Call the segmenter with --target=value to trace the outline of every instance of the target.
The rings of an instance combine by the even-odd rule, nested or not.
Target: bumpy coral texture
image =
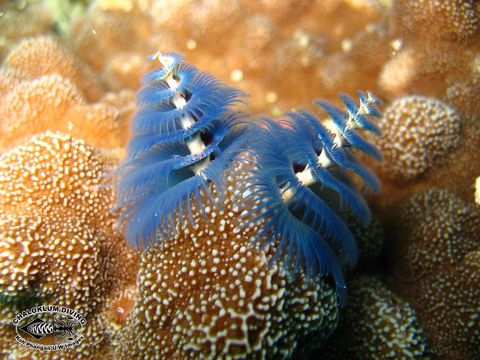
[[[349,58],[345,59],[341,46],[342,41],[358,37],[366,40],[377,39],[379,34],[374,30],[369,33],[363,29],[365,25],[381,16],[382,6],[369,1],[333,1],[315,2],[310,0],[277,2],[238,0],[226,2],[181,0],[183,1],[129,1],[129,6],[122,8],[114,5],[94,6],[86,16],[77,18],[73,23],[68,34],[70,43],[80,56],[106,76],[107,83],[116,86],[138,87],[140,76],[144,70],[143,63],[138,59],[156,51],[175,51],[186,53],[191,62],[201,68],[216,74],[223,81],[230,80],[237,83],[240,89],[252,95],[251,106],[255,109],[271,112],[286,111],[295,104],[308,103],[313,94],[324,97],[326,86],[331,90],[330,97],[340,90],[353,92],[359,88],[368,88],[372,80],[368,75],[353,71],[354,65]],[[354,45],[351,56],[366,61],[374,70],[378,65],[378,59]],[[321,72],[319,65],[336,67],[337,71]],[[350,27],[338,26],[339,15]],[[306,83],[301,87],[296,86],[299,77]],[[93,27],[96,31],[96,37],[90,33]]]
[[[320,350],[317,355],[324,359],[400,359],[416,359],[427,358],[427,352],[428,346],[424,331],[413,307],[391,291],[377,278],[364,275],[354,279],[351,284],[350,300],[337,330],[332,336],[332,340],[330,344]]]
[[[479,2],[468,0],[397,0],[304,0],[168,1],[146,0],[94,0],[84,13],[60,21],[51,7],[56,1],[0,1],[0,60],[5,61],[0,70],[0,128],[1,153],[8,154],[12,148],[29,140],[30,136],[48,130],[58,130],[97,146],[110,157],[124,158],[129,122],[134,106],[133,95],[140,85],[141,76],[150,69],[145,56],[158,50],[184,52],[192,63],[249,94],[252,111],[278,115],[297,106],[308,106],[315,97],[337,102],[337,93],[367,89],[379,96],[386,108],[403,97],[415,95],[430,98],[453,110],[462,119],[458,145],[439,155],[423,173],[398,186],[398,178],[381,172],[382,194],[369,198],[386,229],[385,256],[357,270],[384,275],[393,289],[412,304],[433,348],[432,358],[475,359],[479,357],[478,250],[472,250],[475,242],[469,229],[477,229],[474,219],[475,184],[480,170],[480,108],[478,98],[480,90],[478,19]],[[20,270],[13,272],[16,286],[23,291],[21,297],[0,297],[0,318],[9,324],[14,312],[43,302],[25,281],[24,273],[43,280],[42,274],[33,270],[51,265],[51,260],[36,255],[36,243],[29,238],[46,238],[46,233],[75,239],[74,253],[102,254],[97,243],[87,245],[80,239],[100,236],[92,217],[70,218],[72,211],[65,209],[68,220],[54,221],[39,213],[33,205],[27,214],[22,204],[19,211],[2,210],[0,238],[21,233],[33,252],[27,255],[19,242],[11,239],[3,244],[15,251],[7,265]],[[122,329],[135,302],[135,285],[130,285],[105,297],[105,304],[91,311],[85,335],[89,342],[76,353],[34,353],[14,340],[15,331],[7,326],[0,326],[0,357],[14,356],[28,359],[33,357],[108,358],[114,348],[124,342],[119,336],[127,336]],[[416,211],[404,210],[405,218],[394,211],[399,201],[434,187],[449,189],[435,193],[414,198]],[[305,358],[299,348],[316,346],[326,338],[325,331],[298,339],[297,354]],[[57,109],[67,109],[65,99],[73,93],[83,98],[70,119]],[[100,98],[86,97],[91,78],[101,89]],[[362,261],[362,244],[368,237],[350,226],[356,234]],[[44,191],[45,204],[59,203],[59,198]],[[15,48],[15,67],[9,66],[5,60]],[[424,130],[420,144],[430,144],[429,132]],[[66,92],[54,92],[53,77]],[[411,134],[418,124],[414,120],[405,130]],[[76,299],[76,286],[64,298]],[[28,63],[24,63],[19,48],[28,53]],[[62,74],[52,72],[52,64],[59,64]],[[176,338],[183,344],[191,341],[184,335]],[[410,163],[395,171],[408,173]],[[88,257],[92,265],[105,258]],[[58,255],[67,267],[74,262]],[[34,47],[46,43],[48,52]],[[136,326],[140,335],[145,330],[139,322]],[[110,115],[119,112],[120,132],[116,118]],[[51,157],[42,157],[45,168]],[[153,300],[147,306],[154,315]],[[44,93],[32,96],[34,88]],[[423,163],[425,159],[421,157],[412,163]],[[5,287],[14,284],[7,278]],[[161,258],[159,252],[149,258]],[[136,346],[138,338],[128,342]],[[370,322],[369,328],[380,331]],[[85,193],[80,186],[76,194]],[[30,174],[33,168],[21,170]],[[59,241],[59,254],[64,250]],[[91,89],[97,97],[96,85]],[[48,69],[40,74],[36,69]],[[53,278],[64,276],[57,272]]]
[[[72,357],[82,354],[86,356],[103,350],[108,343],[101,312],[108,298],[122,289],[135,278],[137,257],[126,245],[122,237],[114,228],[115,220],[110,211],[113,199],[112,189],[104,184],[104,176],[115,162],[104,157],[92,146],[63,134],[48,132],[34,137],[27,143],[2,154],[0,161],[0,205],[2,212],[0,223],[0,283],[4,316],[0,319],[3,328],[7,326],[15,312],[24,308],[20,304],[30,298],[35,305],[52,303],[76,309],[89,320],[86,330],[91,336],[79,348],[68,354]],[[15,343],[14,337],[8,336]]]
[[[53,23],[50,11],[40,4],[37,4],[30,0],[24,1],[6,1],[0,2],[0,10],[2,14],[2,20],[0,23],[0,59],[3,59],[11,49],[21,39],[29,36],[33,36],[48,32],[53,29]]]
[[[384,171],[387,176],[396,180],[411,180],[421,175],[437,163],[446,154],[461,143],[461,118],[454,109],[436,99],[420,96],[407,96],[396,100],[386,108],[380,125],[384,135],[377,140],[385,160],[383,164]]]
[[[467,204],[449,191],[433,189],[412,197],[402,206],[398,223],[398,229],[394,232],[402,240],[398,242],[396,254],[402,261],[397,262],[397,272],[404,278],[416,279],[438,272],[442,268],[457,264],[468,252],[476,249],[480,244],[477,236],[480,230],[480,212],[477,206]]]
[[[88,66],[77,59],[64,45],[50,37],[37,37],[24,40],[11,51],[0,69],[6,76],[3,81],[2,89],[5,95],[0,99],[0,115],[2,119],[0,123],[0,147],[7,148],[21,143],[30,136],[49,130],[56,130],[82,138],[94,145],[102,147],[117,147],[123,144],[128,133],[128,121],[132,114],[133,93],[128,94],[124,91],[104,94],[101,85]],[[122,98],[121,103],[113,98]],[[97,100],[92,104],[90,100]]]
[[[0,100],[2,121],[0,125],[0,132],[2,136],[0,142],[0,147],[7,148],[21,143],[26,140],[29,136],[49,130],[55,130],[75,135],[101,147],[115,147],[123,143],[122,139],[126,137],[127,132],[126,123],[132,112],[123,112],[118,108],[110,105],[102,101],[92,105],[87,104],[75,86],[69,80],[56,75],[48,75],[32,80],[25,80],[20,82],[7,94]],[[130,95],[128,100],[132,102],[133,96]]]
[[[258,233],[260,224],[240,230],[240,211],[233,206],[234,178],[229,177],[222,211],[218,209],[220,200],[216,197],[215,208],[206,207],[206,218],[200,214],[198,207],[192,209],[197,225],[193,226],[188,222],[177,222],[176,235],[168,241],[161,242],[142,254],[139,276],[137,281],[138,291],[137,300],[129,326],[122,339],[118,355],[124,359],[149,357],[172,358],[224,357],[241,358],[288,358],[301,339],[315,334],[321,339],[326,339],[337,323],[338,303],[334,288],[321,280],[315,283],[307,282],[303,274],[293,279],[281,269],[281,263],[269,267],[268,262],[273,249],[262,251],[257,247],[249,246],[251,239]]]
[[[479,316],[480,308],[479,302],[480,294],[480,251],[476,250],[468,253],[456,266],[420,282],[418,289],[422,289],[418,301],[417,306],[426,310],[419,310],[421,319],[429,335],[429,339],[434,346],[438,358],[473,359],[480,357],[480,320]],[[435,315],[431,316],[432,310]]]
[[[434,0],[399,0],[397,5],[399,11],[409,15],[401,18],[402,24],[406,29],[416,36],[423,36],[427,35],[431,38],[438,38],[448,40],[471,41],[474,37],[478,35],[479,26],[478,21],[478,14],[479,6],[475,1],[455,0],[446,0],[442,1]]]
[[[480,227],[480,210],[477,205],[467,204],[449,191],[433,189],[413,196],[401,206],[398,225],[389,231],[394,234],[396,247],[394,262],[396,269],[392,283],[412,304],[419,314],[419,318],[425,328],[428,339],[432,346],[432,351],[438,358],[471,359],[478,357],[480,324],[479,319],[479,273],[478,252],[480,245],[478,234]]]
[[[14,68],[33,78],[43,75],[57,74],[72,81],[84,95],[86,99],[91,101],[100,99],[103,91],[102,87],[98,79],[89,67],[81,61],[76,58],[72,52],[53,37],[40,36],[26,39],[20,41],[5,59],[5,65],[9,67]]]

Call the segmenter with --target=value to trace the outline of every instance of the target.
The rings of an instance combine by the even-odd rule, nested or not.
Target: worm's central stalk
[[[159,61],[164,67],[167,72],[164,79],[172,90],[176,90],[180,81],[176,79],[173,74],[174,67],[171,66],[171,59],[160,54],[156,54]],[[199,134],[195,134],[184,141],[192,155],[199,155],[204,151],[206,147]],[[193,165],[193,170],[195,174],[201,174],[201,171],[207,167],[210,161],[209,157],[207,157]],[[173,103],[177,109],[182,109],[187,103],[186,99],[178,92],[173,99]],[[195,124],[195,120],[190,116],[187,115],[181,118],[181,125],[184,130],[188,129]]]

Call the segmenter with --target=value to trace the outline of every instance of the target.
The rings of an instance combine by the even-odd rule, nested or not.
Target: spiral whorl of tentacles
[[[356,160],[355,151],[363,152],[376,159],[382,158],[378,150],[361,137],[358,130],[364,130],[377,134],[381,132],[370,119],[381,115],[375,107],[379,102],[371,94],[359,93],[359,104],[346,95],[341,95],[347,111],[340,110],[326,101],[315,102],[329,114],[333,125],[329,131],[312,113],[301,111],[288,113],[285,119],[277,121],[266,118],[248,121],[242,120],[230,107],[243,96],[240,92],[219,82],[212,76],[184,63],[178,54],[156,54],[151,58],[160,60],[162,67],[145,75],[137,100],[138,110],[132,124],[133,136],[129,144],[127,158],[118,170],[119,176],[117,207],[122,209],[121,219],[127,240],[134,246],[144,248],[151,244],[170,237],[176,230],[177,220],[194,222],[192,206],[202,211],[205,207],[204,201],[221,204],[225,185],[225,171],[235,157],[241,164],[233,174],[239,175],[234,196],[237,210],[242,212],[242,226],[258,225],[259,231],[253,242],[262,246],[273,245],[276,250],[271,260],[281,260],[286,269],[294,273],[302,268],[311,280],[326,274],[333,275],[340,298],[344,300],[345,286],[341,265],[345,262],[355,264],[357,257],[356,243],[344,219],[352,213],[364,223],[370,222],[370,211],[362,196],[347,175],[351,172],[357,174],[371,190],[377,191],[379,186],[376,177]],[[216,191],[215,200],[210,192],[212,183]]]
[[[183,57],[177,54],[163,54],[157,53],[150,59],[159,61],[163,67],[146,74],[143,79],[142,88],[137,95],[137,112],[132,123],[132,137],[129,144],[127,158],[118,170],[119,183],[116,207],[123,209],[120,220],[123,224],[126,237],[130,244],[140,248],[144,248],[160,239],[168,237],[176,227],[174,221],[175,214],[193,223],[191,210],[193,201],[202,210],[202,192],[213,200],[209,191],[209,182],[213,183],[220,197],[224,184],[223,172],[237,151],[243,140],[242,131],[237,131],[238,115],[229,107],[241,98],[242,93],[219,82],[213,76],[199,71],[193,66],[183,63]]]
[[[346,210],[351,212],[364,223],[370,222],[370,211],[362,196],[348,177],[346,171],[356,173],[372,191],[377,191],[379,187],[377,177],[355,159],[354,150],[358,150],[376,159],[381,160],[380,152],[360,136],[357,130],[366,130],[379,135],[380,131],[369,118],[381,116],[375,106],[379,102],[371,94],[359,92],[359,106],[348,95],[340,95],[347,108],[345,112],[325,101],[315,102],[329,114],[333,125],[331,131],[327,130],[313,114],[303,111],[287,113],[286,119],[277,121],[266,118],[256,120],[257,128],[249,142],[250,153],[244,160],[251,165],[246,167],[248,174],[245,178],[239,201],[242,207],[249,210],[244,212],[245,226],[259,222],[264,224],[255,241],[263,245],[275,244],[276,250],[273,260],[281,259],[287,268],[295,273],[301,267],[310,278],[326,274],[332,275],[335,280],[338,292],[343,300],[345,285],[341,265],[345,261],[354,264],[357,258],[356,243],[344,220]]]

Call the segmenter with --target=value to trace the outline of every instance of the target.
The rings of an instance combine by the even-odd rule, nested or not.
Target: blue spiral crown
[[[243,160],[249,165],[243,171],[243,191],[238,204],[244,211],[244,226],[259,222],[262,229],[253,241],[263,246],[275,243],[276,251],[271,261],[281,259],[286,267],[296,273],[300,268],[305,269],[308,277],[313,278],[319,275],[331,274],[335,280],[338,292],[344,299],[345,283],[341,267],[342,260],[353,264],[358,260],[356,243],[342,216],[348,210],[366,224],[370,221],[370,211],[362,196],[347,175],[347,171],[357,174],[372,191],[379,191],[378,179],[355,159],[354,149],[362,152],[378,160],[382,159],[379,151],[360,136],[357,130],[366,130],[378,135],[380,131],[370,118],[381,116],[375,106],[379,102],[371,94],[359,92],[360,102],[358,106],[348,95],[341,95],[347,111],[341,110],[326,101],[316,101],[329,115],[333,125],[331,131],[326,129],[312,113],[301,111],[288,113],[285,119],[277,121],[265,117],[255,121],[257,128],[249,142],[250,154]]]
[[[194,202],[200,209],[204,209],[202,191],[213,201],[209,188],[209,182],[214,183],[217,193],[221,196],[224,185],[223,173],[243,141],[242,131],[238,130],[240,116],[230,108],[242,98],[242,93],[219,82],[213,76],[199,71],[194,67],[184,63],[181,55],[156,53],[149,60],[157,60],[163,65],[160,69],[149,72],[143,78],[142,87],[137,96],[137,112],[132,122],[132,137],[129,143],[126,159],[118,170],[119,181],[116,207],[123,209],[120,220],[123,225],[126,237],[130,244],[138,248],[144,248],[160,239],[167,238],[176,229],[174,214],[193,222],[191,210]]]

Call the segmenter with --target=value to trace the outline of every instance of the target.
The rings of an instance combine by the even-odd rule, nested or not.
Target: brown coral
[[[397,225],[390,230],[396,244],[395,259],[391,258],[397,269],[392,283],[412,304],[419,314],[419,318],[424,326],[433,351],[438,358],[459,359],[476,359],[479,355],[480,311],[478,300],[480,296],[479,290],[480,270],[478,251],[480,244],[478,233],[480,229],[480,209],[475,205],[467,204],[448,191],[433,189],[412,197],[401,207]]]
[[[33,301],[35,305],[52,303],[72,308],[78,311],[88,319],[86,331],[91,335],[76,351],[90,355],[104,349],[108,342],[104,320],[100,315],[109,297],[114,296],[128,284],[134,281],[136,273],[136,256],[125,244],[123,238],[115,229],[115,217],[110,212],[114,195],[111,187],[105,185],[105,174],[114,165],[113,161],[105,158],[94,148],[81,141],[62,134],[48,132],[34,137],[26,144],[10,150],[0,157],[0,206],[2,213],[0,224],[0,285],[3,299],[2,308],[8,310],[0,321],[3,325],[10,321],[18,304],[34,295]]]
[[[207,218],[202,217],[196,208],[192,209],[197,226],[178,222],[175,238],[160,243],[143,253],[137,285],[138,295],[131,322],[122,340],[119,355],[124,358],[147,357],[175,358],[220,357],[247,358],[272,357],[287,358],[301,339],[316,334],[324,340],[336,325],[338,306],[334,290],[324,282],[307,283],[303,274],[294,280],[277,266],[269,267],[268,260],[271,254],[249,246],[250,239],[256,234],[257,228],[253,226],[243,230],[238,229],[240,215],[232,203],[234,178],[230,178],[224,206],[222,210],[206,207]]]
[[[446,267],[452,266],[460,262],[467,253],[479,247],[478,234],[480,230],[480,209],[475,205],[467,204],[452,193],[445,190],[431,189],[425,192],[412,196],[402,205],[395,223],[397,224],[393,232],[397,240],[397,248],[395,252],[397,275],[406,279],[418,279],[437,272]]]
[[[384,245],[384,232],[383,225],[379,218],[376,214],[373,214],[371,222],[367,226],[363,225],[355,218],[353,216],[348,219],[348,226],[355,238],[358,246],[359,256],[359,263],[370,264],[381,257]]]
[[[151,2],[146,6],[132,0],[126,8],[93,6],[85,16],[76,19],[69,34],[69,40],[78,55],[100,72],[112,90],[122,86],[131,88],[139,82],[132,77],[138,74],[142,67],[139,60],[156,51],[177,51],[187,53],[190,60],[199,67],[215,73],[222,80],[237,79],[239,88],[252,95],[252,105],[257,111],[288,110],[294,104],[308,104],[310,100],[317,96],[329,97],[347,84],[350,88],[342,90],[358,89],[375,82],[374,73],[386,56],[384,49],[385,30],[363,30],[367,25],[380,18],[382,7],[369,2],[347,1],[283,1],[279,2],[238,0],[227,3],[215,0],[201,2],[188,0]],[[335,63],[344,41],[354,43],[352,53],[336,65],[348,68],[349,72],[331,87],[326,89],[317,69],[328,63]],[[357,62],[370,67],[366,72],[358,71]],[[337,20],[340,16],[349,26],[339,25]],[[266,93],[272,93],[275,100],[271,102],[272,96],[266,97]],[[298,86],[300,78],[303,86]]]
[[[418,286],[418,298],[415,305],[419,308],[420,318],[428,333],[429,339],[434,347],[438,358],[459,359],[479,359],[480,353],[480,251],[471,251],[455,267],[437,274],[420,282]]]
[[[471,41],[478,33],[479,28],[478,19],[478,14],[479,6],[475,1],[467,0],[445,0],[441,1],[435,0],[401,0],[397,2],[396,13],[402,28],[416,37],[421,36],[446,40],[461,41]]]
[[[127,133],[127,125],[131,112],[121,116],[116,108],[106,103],[87,104],[82,95],[71,81],[58,75],[47,75],[35,79],[22,81],[0,100],[0,116],[3,120],[0,124],[0,132],[1,136],[0,147],[7,148],[19,143],[24,139],[34,134],[38,134],[47,130],[56,130],[71,134],[84,139],[92,144],[103,147],[123,146]]]
[[[380,126],[383,132],[383,137],[378,138],[377,143],[385,159],[383,168],[385,175],[392,179],[399,181],[411,180],[421,175],[433,166],[444,156],[458,146],[461,140],[461,118],[452,108],[437,99],[420,96],[407,96],[396,100],[385,110]]]
[[[332,100],[339,91],[371,90],[382,98],[388,110],[409,93],[429,98],[445,116],[454,111],[453,121],[443,134],[430,117],[407,116],[412,104],[407,101],[396,109],[398,132],[386,129],[383,195],[373,200],[382,207],[380,213],[395,223],[385,240],[397,239],[390,262],[399,278],[391,282],[416,308],[440,357],[461,358],[478,357],[478,309],[474,309],[478,277],[478,255],[474,252],[477,210],[445,190],[413,197],[398,217],[392,216],[391,205],[406,196],[437,186],[446,188],[473,204],[480,160],[479,89],[478,2],[467,0],[398,0],[392,5],[390,0],[256,1],[152,1],[148,0],[94,1],[85,13],[75,19],[68,33],[53,35],[51,16],[41,2],[28,1],[3,2],[0,11],[0,58],[13,49],[0,71],[0,148],[12,157],[15,150],[7,150],[34,134],[57,129],[102,148],[102,152],[121,159],[128,130],[127,125],[134,109],[133,98],[142,74],[150,67],[143,60],[156,50],[185,52],[193,63],[236,85],[251,95],[252,110],[277,114],[320,97]],[[19,182],[1,195],[21,199],[2,209],[0,240],[8,255],[0,260],[10,278],[2,278],[8,307],[0,306],[0,320],[9,322],[13,312],[44,300],[35,296],[58,296],[61,301],[73,304],[83,297],[88,305],[98,284],[87,275],[78,288],[75,279],[52,269],[54,250],[43,249],[44,257],[38,256],[40,244],[53,244],[52,235],[59,239],[58,250],[68,246],[65,237],[74,240],[73,255],[88,254],[85,262],[93,266],[92,277],[112,273],[104,263],[121,255],[106,253],[102,244],[122,241],[111,228],[115,217],[107,213],[110,200],[94,195],[106,189],[97,184],[90,186],[90,177],[78,178],[69,194],[54,191],[70,183],[66,180],[83,172],[71,163],[64,167],[47,156],[39,155],[43,165],[19,169],[23,154],[14,160],[13,174],[0,183]],[[121,337],[133,336],[126,343],[137,346],[135,331],[143,335],[142,316],[151,313],[158,302],[152,298],[143,308],[136,304],[137,320],[133,321],[127,334],[121,333],[137,293],[134,287],[114,282],[119,289],[109,291],[97,307],[92,307],[86,331],[89,342],[67,356],[104,358]],[[381,243],[376,222],[373,227],[355,229],[363,263],[377,262]],[[166,341],[168,351],[178,344],[177,354],[196,354],[193,350],[183,351],[190,338],[183,328],[178,333],[168,319],[156,338]],[[14,341],[14,329],[0,326],[0,356],[32,357],[32,352]],[[324,339],[334,324],[329,322],[323,333],[294,336],[286,330],[287,339],[278,348],[291,348],[295,342],[307,348]],[[248,239],[235,239],[240,247],[227,251],[219,241],[209,245],[207,235],[197,235],[201,246],[224,251],[227,259],[234,258]],[[292,283],[278,271],[269,275],[286,294],[276,304],[290,297],[311,298],[293,294]],[[175,317],[173,296],[161,290],[153,291],[153,285],[140,287],[142,297],[151,293],[173,301],[161,309]],[[172,259],[156,250],[144,257],[142,280],[148,275],[147,259],[160,261],[164,266]],[[261,267],[267,253],[251,248],[246,264]],[[33,190],[32,200],[20,189],[43,181],[38,170],[53,181]],[[200,344],[200,333],[195,326],[193,343],[203,355],[210,343]],[[189,257],[201,255],[188,247],[179,236],[173,248],[183,246]],[[67,268],[73,268],[75,262],[64,254],[57,258]],[[258,320],[247,333],[257,335],[265,320]],[[192,286],[195,305],[205,290]],[[335,305],[325,305],[328,321],[333,320]],[[72,291],[63,293],[52,284],[64,282]],[[268,328],[267,337],[285,323],[283,319]],[[439,138],[445,136],[452,141],[447,147],[437,146]],[[227,286],[226,278],[212,273],[204,279],[220,279]],[[195,314],[195,325],[212,318]],[[100,353],[93,343],[104,344],[105,353]],[[225,351],[222,341],[211,353]],[[409,155],[413,143],[421,138],[418,148]],[[326,304],[333,298],[324,285]],[[373,343],[377,349],[386,350],[385,344]],[[187,311],[187,305],[179,301],[179,310]],[[178,264],[179,279],[187,281]],[[396,296],[376,291],[390,300]],[[306,325],[296,318],[289,324]],[[454,122],[461,118],[461,132]],[[9,174],[9,167],[2,168],[2,175]],[[50,148],[52,137],[43,138]],[[23,242],[17,241],[16,234],[23,235]],[[214,261],[210,253],[204,261]],[[115,285],[106,279],[105,287]],[[266,297],[272,292],[262,288]],[[153,330],[145,339],[154,338]],[[437,304],[446,304],[435,312]],[[83,240],[93,238],[92,245]],[[51,270],[44,278],[42,271]],[[111,166],[101,162],[100,168]],[[62,211],[66,218],[57,218]]]
[[[321,349],[318,354],[323,359],[392,359],[414,359],[427,358],[427,343],[424,331],[417,317],[415,310],[406,302],[389,290],[377,278],[368,276],[361,276],[352,281],[349,301],[337,330],[332,336],[332,340],[326,347]]]
[[[96,76],[88,66],[75,57],[73,53],[58,41],[51,37],[43,37],[29,38],[25,39],[19,42],[17,46],[10,52],[5,61],[5,65],[18,70],[30,77],[35,78],[40,76],[57,74],[64,78],[68,78],[81,92],[87,100],[92,101],[98,100],[103,93],[103,89]]]

